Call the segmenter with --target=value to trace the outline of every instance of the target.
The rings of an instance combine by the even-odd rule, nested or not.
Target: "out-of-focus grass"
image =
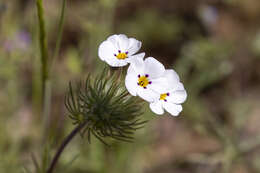
[[[145,118],[150,120],[143,130],[138,132],[134,143],[111,142],[112,147],[108,148],[94,139],[90,146],[85,139],[76,138],[64,152],[58,166],[57,172],[79,173],[88,172],[102,172],[109,173],[126,172],[131,173],[146,172],[150,173],[155,172],[165,173],[170,172],[238,172],[243,169],[247,172],[259,172],[258,146],[259,140],[258,134],[260,130],[258,126],[260,77],[259,67],[259,23],[256,19],[259,15],[260,4],[257,0],[245,1],[235,1],[227,0],[222,2],[198,1],[193,3],[173,1],[160,2],[155,0],[129,1],[104,0],[94,1],[68,1],[60,54],[53,69],[51,117],[50,124],[51,140],[43,142],[41,137],[43,130],[41,125],[43,118],[38,110],[39,103],[40,69],[37,20],[35,2],[25,0],[23,1],[0,1],[0,140],[0,172],[22,172],[24,167],[34,172],[35,168],[30,154],[34,153],[38,162],[42,163],[44,143],[50,147],[50,152],[44,152],[48,157],[52,156],[55,149],[64,137],[72,128],[63,105],[64,94],[70,80],[85,79],[87,72],[96,73],[104,64],[97,58],[97,50],[99,43],[109,35],[115,33],[125,33],[142,41],[142,50],[146,52],[147,56],[153,56],[163,62],[167,68],[174,68],[179,73],[189,95],[181,116],[176,118],[166,115],[158,117],[151,112],[146,104]],[[44,3],[49,52],[52,54],[55,50],[59,13],[62,1],[46,1]]]

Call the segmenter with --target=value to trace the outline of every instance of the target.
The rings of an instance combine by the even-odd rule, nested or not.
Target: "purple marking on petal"
[[[128,51],[124,52],[127,54],[128,54]]]
[[[164,101],[167,102],[166,98]]]
[[[114,56],[117,56],[115,53]]]
[[[145,77],[149,77],[148,73],[147,75],[146,73]]]
[[[149,84],[152,84],[152,81],[149,81]]]
[[[171,93],[167,93],[167,96],[171,95],[169,94]]]
[[[121,53],[121,50],[118,50],[119,53]]]
[[[137,85],[141,85],[138,83],[137,81]]]
[[[147,87],[144,87],[144,89],[147,89]]]
[[[140,78],[141,77],[139,73],[138,78]]]

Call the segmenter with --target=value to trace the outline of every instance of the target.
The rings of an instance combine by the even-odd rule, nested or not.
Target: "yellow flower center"
[[[160,94],[160,99],[158,100],[162,100],[167,101],[166,97],[167,98],[168,95],[169,97],[169,93],[162,93],[164,94]]]
[[[137,85],[138,85],[144,88],[145,90],[147,86],[147,85],[152,83],[153,82],[149,81],[148,77],[150,76],[148,75],[147,74],[143,76],[139,75],[138,76],[138,80]]]
[[[127,56],[128,52],[122,53],[120,50],[119,53],[116,55],[114,55],[118,58],[116,59],[125,59],[129,56]]]

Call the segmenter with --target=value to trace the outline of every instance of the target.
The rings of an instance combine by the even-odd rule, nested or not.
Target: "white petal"
[[[137,95],[138,95],[143,99],[149,102],[153,102],[157,100],[158,100],[158,93],[155,92],[147,87],[145,90],[144,88],[137,85],[137,82],[136,84],[138,89],[137,91]]]
[[[139,88],[136,88],[140,86],[137,85],[137,76],[132,74],[127,74],[125,80],[125,85],[127,89],[131,95],[136,96],[137,94],[137,89]]]
[[[169,92],[180,90],[185,90],[185,89],[182,83],[181,82],[177,82],[175,85],[171,85],[168,89]]]
[[[108,58],[104,60],[111,66],[114,67],[120,67],[124,66],[128,64],[126,60],[119,60],[116,58]]]
[[[116,49],[115,48],[113,44],[109,41],[103,41],[100,45],[98,51],[98,56],[99,56],[102,61],[103,59],[103,61],[108,58],[114,58],[114,53]]]
[[[115,58],[112,60],[113,59],[105,61],[111,66],[114,67],[119,67],[126,66],[128,64],[126,60],[118,60]]]
[[[137,73],[136,73],[133,65],[131,63],[127,71],[127,75],[130,74],[136,74],[137,76]]]
[[[120,50],[118,39],[119,41],[118,35],[114,34],[116,35],[109,36],[107,40],[108,41],[109,41],[113,44],[116,49],[116,52],[118,52],[119,48]]]
[[[127,60],[129,63],[133,63],[131,62],[135,63],[135,61],[138,61],[138,58],[140,62],[142,62],[145,55],[145,53],[143,52],[135,55],[132,55],[127,58]]]
[[[131,70],[139,74],[143,74],[144,72],[144,68],[145,66],[143,58],[144,58],[145,54],[146,53],[141,53],[130,57],[128,61],[130,62],[130,66],[128,70],[128,74]]]
[[[177,91],[170,92],[170,94],[167,98],[168,101],[174,103],[179,104],[183,103],[186,99],[187,98],[187,94],[186,90],[175,90]]]
[[[123,34],[119,34],[121,35],[118,35],[118,41],[119,45],[118,43],[120,50],[120,51],[125,52],[126,52],[129,45],[129,40],[127,36]]]
[[[165,69],[163,65],[158,61],[154,58],[153,57],[149,57],[144,60],[145,66],[144,73],[149,74],[149,78],[151,79],[153,78],[157,78],[163,75],[165,71]]]
[[[130,38],[129,41],[129,45],[127,50],[130,56],[131,55],[132,55],[139,51],[141,47],[142,43],[139,41],[133,38]]]
[[[174,88],[176,90],[185,90],[183,85],[180,81]]]
[[[176,86],[179,82],[180,80],[178,75],[175,71],[171,69],[167,69],[164,74],[163,76],[167,78],[170,88],[172,88]]]
[[[182,110],[182,106],[180,105],[174,104],[169,102],[165,102],[162,104],[166,111],[170,113],[170,114],[174,116],[178,116],[179,114]]]
[[[155,78],[157,79],[153,79],[149,80],[153,83],[149,84],[149,86],[150,88],[155,91],[159,93],[165,93],[169,90],[167,90],[168,86],[168,83],[166,78]]]
[[[161,115],[165,112],[164,111],[162,107],[162,105],[160,101],[155,101],[157,102],[150,103],[150,109],[155,113]]]

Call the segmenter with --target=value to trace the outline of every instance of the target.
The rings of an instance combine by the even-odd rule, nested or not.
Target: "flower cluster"
[[[130,64],[129,68],[128,68],[125,80],[125,85],[130,94],[134,96],[138,96],[150,103],[150,107],[153,112],[157,114],[164,114],[164,109],[172,115],[177,116],[182,110],[181,104],[186,100],[187,94],[182,83],[180,81],[178,74],[172,69],[166,69],[159,61],[152,57],[144,58],[145,54],[141,53],[137,54],[141,47],[141,42],[133,38],[129,38],[125,35],[121,34],[119,35],[114,35],[110,36],[107,40],[103,41],[99,47],[98,54],[101,60],[107,62],[110,66],[117,67],[121,67]]]

